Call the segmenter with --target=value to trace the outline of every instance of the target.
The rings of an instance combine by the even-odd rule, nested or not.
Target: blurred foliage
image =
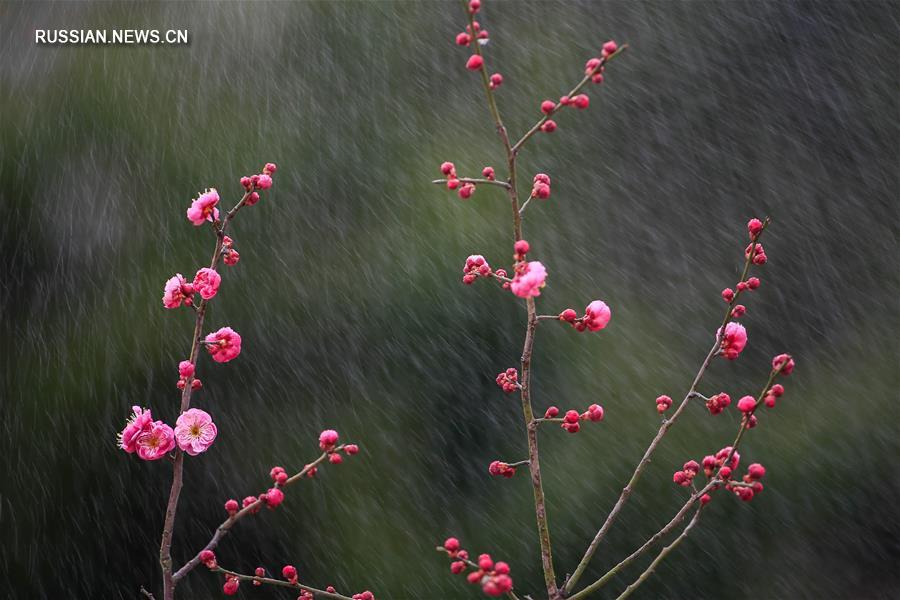
[[[478,251],[497,266],[511,253],[508,211],[500,189],[480,189],[468,204],[429,183],[443,160],[454,160],[462,174],[502,160],[476,77],[462,69],[466,53],[451,43],[463,20],[455,2],[225,3],[0,3],[0,461],[0,587],[12,597],[134,598],[140,585],[157,586],[158,538],[171,470],[115,451],[114,439],[133,403],[172,423],[177,415],[176,366],[189,349],[190,312],[164,312],[159,300],[166,277],[206,264],[212,236],[187,224],[183,213],[196,191],[211,185],[236,200],[237,178],[272,160],[280,165],[274,190],[233,227],[242,263],[227,272],[208,324],[233,326],[244,335],[244,353],[227,367],[201,362],[204,388],[194,402],[214,415],[221,434],[211,452],[189,462],[176,535],[176,563],[185,560],[221,519],[223,500],[262,491],[273,463],[297,469],[315,455],[317,431],[329,426],[362,445],[363,454],[289,490],[284,508],[241,525],[220,548],[221,563],[244,570],[292,561],[310,583],[354,592],[369,587],[382,598],[478,597],[432,548],[449,534],[511,563],[518,591],[539,590],[541,578],[528,481],[491,479],[485,467],[494,457],[518,461],[525,453],[518,403],[497,391],[493,376],[517,360],[524,326],[523,308],[502,290],[458,284],[465,255]],[[591,94],[589,111],[562,115],[558,133],[536,137],[521,157],[523,179],[540,169],[554,178],[553,198],[529,208],[525,235],[550,272],[542,313],[602,298],[613,307],[613,324],[601,334],[579,336],[563,327],[540,327],[535,356],[536,409],[603,404],[607,421],[573,436],[549,429],[540,436],[558,573],[573,568],[658,425],[653,399],[662,392],[680,398],[700,363],[722,309],[717,293],[737,278],[748,217],[772,214],[762,288],[749,298],[750,345],[737,363],[715,363],[702,390],[743,395],[761,386],[771,355],[788,349],[799,361],[784,399],[749,437],[742,454],[769,467],[765,493],[749,505],[718,498],[694,534],[641,590],[641,598],[884,598],[898,593],[897,364],[897,7],[888,3],[580,2],[485,2],[489,65],[506,76],[498,98],[510,130],[520,133],[536,119],[539,100],[564,93],[609,36],[632,45]],[[698,404],[674,427],[590,570],[599,575],[670,518],[684,494],[669,482],[672,470],[729,442],[737,423],[734,412],[711,419]],[[190,46],[34,46],[34,28],[189,28]],[[181,586],[183,597],[215,596],[222,582],[200,571]],[[643,568],[637,564],[608,589],[619,591]]]

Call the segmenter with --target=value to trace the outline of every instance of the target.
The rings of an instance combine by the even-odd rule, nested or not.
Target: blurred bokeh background
[[[246,571],[292,562],[311,585],[375,591],[379,598],[478,598],[432,548],[453,533],[470,549],[510,561],[518,592],[538,592],[541,580],[528,477],[497,481],[486,473],[490,460],[525,458],[520,408],[492,382],[497,372],[517,362],[525,313],[511,295],[488,285],[460,285],[464,258],[482,252],[496,267],[511,255],[509,210],[499,189],[480,189],[468,203],[429,182],[448,159],[465,175],[503,162],[477,77],[463,69],[467,52],[452,44],[465,19],[456,2],[331,2],[284,4],[94,3],[0,4],[0,590],[9,598],[135,598],[141,584],[158,591],[158,539],[172,470],[166,462],[146,463],[115,449],[115,436],[135,403],[172,424],[177,416],[176,364],[187,354],[193,313],[161,308],[162,283],[175,272],[190,274],[208,262],[212,235],[187,223],[183,211],[201,188],[217,186],[229,206],[240,196],[237,179],[271,160],[279,164],[275,187],[258,206],[241,213],[232,230],[242,262],[227,270],[208,327],[232,326],[245,337],[242,356],[224,367],[201,359],[202,389],[193,404],[212,412],[221,432],[210,452],[188,460],[176,535],[175,562],[186,560],[221,522],[223,500],[262,491],[272,464],[297,469],[317,453],[316,435],[328,426],[363,446],[361,455],[289,490],[284,508],[244,522],[219,548],[221,563]],[[538,305],[547,313],[602,297],[613,309],[610,328],[585,336],[552,324],[539,330],[535,360],[535,410],[601,403],[608,417],[574,437],[551,428],[540,435],[558,573],[572,570],[659,424],[653,399],[662,392],[682,398],[721,318],[720,290],[737,281],[748,217],[772,215],[762,287],[748,299],[749,346],[736,363],[715,362],[701,390],[741,396],[762,386],[772,355],[790,350],[799,362],[783,400],[745,440],[744,460],[767,464],[766,491],[749,505],[722,494],[693,534],[639,592],[642,598],[887,598],[900,591],[898,486],[897,5],[885,2],[539,2],[485,2],[489,66],[506,76],[498,101],[513,134],[535,122],[541,99],[558,97],[580,78],[584,62],[610,37],[632,45],[591,94],[590,110],[560,116],[558,133],[533,139],[520,159],[523,186],[537,170],[553,176],[553,198],[528,209],[525,235],[551,275]],[[730,442],[738,422],[735,409],[714,418],[698,403],[672,430],[590,570],[598,576],[667,521],[685,494],[670,483],[674,469]],[[189,46],[35,46],[33,30],[63,28],[189,28]],[[218,597],[222,581],[201,569],[180,586],[182,597]],[[644,560],[604,590],[616,594],[643,569]],[[288,596],[243,586],[242,597]]]

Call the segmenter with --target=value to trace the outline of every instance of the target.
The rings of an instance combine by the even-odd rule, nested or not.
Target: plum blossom
[[[187,282],[185,278],[179,273],[178,273],[166,281],[164,288],[164,295],[162,299],[164,307],[168,309],[172,309],[180,307],[183,303],[189,306],[192,304],[192,296],[194,292],[193,284]]]
[[[213,443],[217,435],[217,428],[209,414],[200,409],[192,408],[179,415],[174,432],[178,447],[189,455],[194,456],[206,451]]]
[[[137,448],[136,452],[141,459],[150,461],[159,459],[163,457],[175,447],[175,438],[174,433],[171,427],[161,421],[155,421],[142,431],[137,437],[136,444]]]
[[[224,327],[215,332],[208,334],[205,339],[207,349],[214,361],[222,363],[231,361],[239,355],[241,351],[241,336],[230,327]]]
[[[540,290],[545,284],[547,276],[547,271],[541,262],[537,261],[532,261],[524,264],[524,267],[517,269],[517,272],[510,286],[511,291],[517,296],[522,298],[526,298],[540,295]]]
[[[132,406],[133,413],[127,422],[124,428],[118,435],[118,447],[129,453],[134,453],[137,449],[137,441],[140,434],[152,426],[152,417],[150,409],[144,409],[138,406]]]
[[[590,331],[598,331],[606,327],[611,318],[611,311],[605,302],[599,300],[595,300],[586,307],[584,320],[587,327]]]
[[[187,209],[186,214],[188,219],[196,226],[200,226],[206,221],[212,222],[219,219],[219,211],[216,207],[219,201],[219,196],[216,188],[210,188],[196,199],[192,201],[191,207]]]
[[[216,295],[221,282],[221,276],[214,270],[210,268],[200,268],[196,274],[193,283],[193,289],[205,300],[211,299]]]
[[[747,335],[744,326],[734,322],[729,322],[725,327],[722,333],[721,327],[717,332],[717,336],[721,334],[721,349],[723,356],[727,359],[732,360],[736,359],[747,343]]]

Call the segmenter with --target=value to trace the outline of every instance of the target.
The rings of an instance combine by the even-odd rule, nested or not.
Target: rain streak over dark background
[[[457,2],[334,2],[291,4],[1,4],[0,23],[0,595],[15,598],[135,598],[141,584],[158,591],[158,541],[172,469],[167,462],[146,463],[115,449],[115,439],[134,403],[172,424],[177,416],[176,364],[187,354],[193,314],[161,307],[162,283],[175,272],[190,274],[208,261],[213,235],[188,223],[183,213],[199,189],[215,185],[229,207],[239,196],[238,178],[274,160],[279,167],[272,192],[238,216],[232,231],[242,262],[229,269],[208,316],[208,330],[230,324],[245,338],[240,358],[222,367],[203,357],[198,368],[205,385],[192,404],[211,412],[221,432],[210,452],[188,460],[173,556],[179,565],[206,540],[223,516],[222,502],[264,490],[272,464],[297,469],[317,454],[316,435],[328,426],[361,445],[362,454],[288,490],[283,508],[243,521],[219,548],[221,563],[246,571],[293,562],[306,582],[352,592],[370,588],[381,598],[479,598],[481,593],[453,575],[433,546],[453,533],[469,548],[509,561],[519,594],[537,593],[542,582],[529,481],[490,478],[487,463],[525,458],[520,407],[494,385],[494,376],[518,360],[524,329],[524,308],[507,291],[459,282],[465,256],[479,252],[499,266],[511,256],[509,210],[500,189],[480,188],[468,203],[429,182],[448,159],[465,175],[503,162],[477,77],[463,68],[468,53],[452,44],[465,19]],[[610,36],[632,47],[609,67],[606,84],[590,87],[590,110],[562,114],[556,134],[536,137],[521,155],[522,186],[539,170],[553,177],[553,196],[528,208],[525,235],[551,275],[538,306],[545,313],[603,298],[614,316],[604,332],[580,335],[551,323],[539,328],[535,359],[535,409],[603,404],[607,419],[573,436],[551,427],[540,436],[557,572],[571,571],[659,425],[655,396],[683,397],[721,318],[719,291],[737,281],[749,217],[772,215],[762,287],[747,298],[749,345],[737,362],[716,361],[700,389],[739,396],[759,390],[773,354],[790,350],[799,363],[782,401],[745,440],[743,460],[767,465],[766,491],[748,505],[721,493],[691,536],[638,593],[641,598],[886,598],[898,595],[897,284],[898,6],[880,2],[487,2],[482,20],[491,33],[487,62],[507,78],[497,97],[509,128],[518,135],[537,119],[539,101],[565,93]],[[712,418],[698,402],[673,427],[588,574],[598,576],[671,518],[686,494],[670,482],[675,468],[729,443],[738,423],[735,409]],[[35,46],[34,28],[189,28],[190,46]],[[185,598],[219,597],[220,578],[199,569],[178,588]],[[644,560],[604,590],[616,594],[642,570]],[[242,586],[242,597],[287,597],[285,593]]]

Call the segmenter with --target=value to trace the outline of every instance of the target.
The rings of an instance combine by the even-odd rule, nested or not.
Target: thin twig
[[[201,563],[200,554],[206,550],[214,550],[235,524],[248,515],[254,513],[262,507],[263,500],[257,499],[256,501],[244,507],[239,511],[225,520],[219,525],[210,541],[173,575],[173,579],[176,583]],[[284,484],[275,484],[275,487],[284,488],[302,478],[312,469],[316,467],[330,455],[324,451],[317,459],[307,465],[300,471],[286,480]],[[342,451],[345,445],[335,447],[334,452]]]
[[[307,591],[312,593],[316,596],[334,600],[353,600],[352,598],[335,592],[330,592],[299,583],[291,583],[289,581],[243,574],[217,566],[210,570],[221,573],[229,577],[233,577],[241,581],[248,581],[275,586]]]
[[[457,181],[464,183],[470,183],[478,185],[482,184],[499,186],[509,190],[510,184],[503,181],[478,178],[457,178]],[[430,182],[434,184],[446,184],[448,180],[446,179],[437,179]]]
[[[699,520],[702,510],[702,505],[696,511],[692,518],[681,534],[661,551],[644,572],[618,596],[617,600],[623,600],[632,594],[655,570],[662,560],[678,546],[689,533]]]

